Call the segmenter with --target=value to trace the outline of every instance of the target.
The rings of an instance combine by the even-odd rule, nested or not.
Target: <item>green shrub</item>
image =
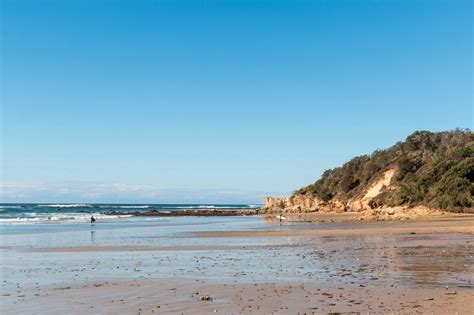
[[[397,173],[392,182],[395,189],[385,192],[373,202],[373,206],[382,204],[393,205],[399,205],[406,204],[410,205],[421,204],[456,211],[460,209],[474,207],[474,134],[469,130],[456,129],[452,131],[438,132],[418,131],[407,137],[406,141],[397,143],[393,146],[385,150],[377,150],[373,154],[356,157],[340,167],[325,171],[318,181],[297,191],[296,194],[314,195],[326,201],[336,198],[341,201],[345,201],[364,192],[367,184],[381,177],[384,172],[389,169],[395,169]]]

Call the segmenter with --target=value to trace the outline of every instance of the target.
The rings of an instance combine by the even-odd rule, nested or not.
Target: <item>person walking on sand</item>
[[[97,220],[93,217],[93,216],[92,214],[90,221],[91,225]]]

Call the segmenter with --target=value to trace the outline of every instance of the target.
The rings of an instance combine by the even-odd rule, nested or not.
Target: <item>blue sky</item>
[[[324,169],[336,167],[354,156],[390,146],[416,130],[438,131],[459,127],[472,129],[472,1],[94,1],[46,1],[2,0],[1,111],[1,202],[240,202],[259,203],[265,194],[283,195],[316,180]]]

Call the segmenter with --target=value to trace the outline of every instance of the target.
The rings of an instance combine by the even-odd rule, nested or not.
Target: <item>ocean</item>
[[[217,209],[221,210],[248,209],[257,208],[262,205],[250,204],[110,204],[60,203],[62,204],[50,203],[20,204],[0,204],[0,225],[48,224],[82,224],[89,223],[92,214],[98,223],[109,222],[137,221],[137,217],[123,213],[141,212],[153,210],[157,210],[163,212],[169,212],[187,210],[200,210]],[[105,215],[104,213],[115,211],[122,213],[120,215]]]

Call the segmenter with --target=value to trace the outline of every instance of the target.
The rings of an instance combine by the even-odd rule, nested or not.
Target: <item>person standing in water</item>
[[[90,221],[91,224],[93,224],[96,220],[93,216],[92,214]]]

